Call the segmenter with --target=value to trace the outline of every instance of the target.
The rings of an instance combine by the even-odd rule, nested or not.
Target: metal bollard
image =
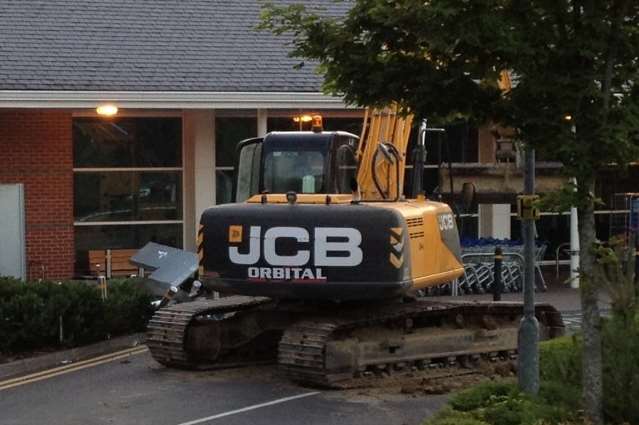
[[[631,199],[630,212],[630,244],[631,248],[634,247],[634,260],[635,282],[635,291],[638,297],[639,295],[639,196],[638,196]]]
[[[493,301],[501,301],[501,295],[503,291],[503,286],[502,277],[501,270],[502,272],[503,252],[500,247],[495,247],[494,264],[494,278],[492,287],[493,297]]]
[[[639,247],[636,247],[635,250],[635,288],[636,296],[639,297]]]
[[[101,275],[97,277],[97,280],[99,289],[101,294],[101,298],[104,300],[107,299],[108,295],[107,290],[107,280],[105,276]]]
[[[62,315],[59,315],[59,343],[62,344],[63,344],[64,340],[64,336],[63,319]]]
[[[635,237],[635,259],[634,257],[635,265],[635,281],[636,293],[638,297],[639,295],[639,236],[638,238],[636,234]]]

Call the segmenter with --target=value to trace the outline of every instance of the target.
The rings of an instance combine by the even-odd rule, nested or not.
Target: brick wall
[[[27,260],[28,278],[62,279],[72,277],[74,267],[73,190],[73,169],[72,124],[70,112],[49,110],[0,110],[0,183],[23,183],[25,192]]]

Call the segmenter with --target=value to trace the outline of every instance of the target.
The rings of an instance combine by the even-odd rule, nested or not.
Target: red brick
[[[73,188],[73,175],[72,116],[70,112],[54,110],[0,110],[0,183],[23,183],[25,189],[27,261],[29,278],[63,279],[72,277],[74,268]]]

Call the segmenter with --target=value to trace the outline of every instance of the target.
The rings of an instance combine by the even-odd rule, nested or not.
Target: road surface
[[[276,424],[281,425],[306,424],[383,425],[420,424],[425,417],[432,415],[446,400],[446,396],[423,396],[403,395],[397,391],[321,391],[296,386],[278,377],[274,366],[268,366],[211,372],[193,372],[170,370],[155,363],[148,351],[126,358],[77,370],[70,372],[4,389],[0,382],[0,424],[5,425],[39,425],[44,423],[54,425],[152,424],[157,425],[236,424]]]

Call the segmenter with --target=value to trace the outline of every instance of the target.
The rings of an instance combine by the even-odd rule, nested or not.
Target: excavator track
[[[197,318],[203,317],[222,316],[227,314],[250,309],[269,303],[270,299],[265,297],[231,296],[217,299],[207,299],[173,305],[160,309],[152,317],[147,328],[146,343],[154,359],[165,366],[182,369],[196,369],[203,370],[224,367],[240,366],[242,363],[255,364],[250,361],[245,362],[237,361],[204,361],[200,358],[195,357],[192,352],[187,350],[188,333]],[[210,344],[215,341],[205,341]]]
[[[379,378],[425,370],[429,380],[476,373],[479,362],[510,361],[516,357],[518,327],[522,312],[522,303],[456,302],[418,301],[371,305],[320,305],[303,307],[293,304],[278,304],[265,297],[231,296],[225,298],[172,305],[157,311],[148,325],[147,344],[153,357],[161,364],[173,368],[202,370],[249,365],[273,361],[276,352],[280,371],[289,379],[305,385],[333,388],[347,388],[375,385]],[[536,310],[542,340],[563,334],[564,326],[559,312],[550,305],[537,305]],[[265,351],[266,357],[256,357],[251,347]]]
[[[299,322],[286,330],[279,344],[278,360],[280,369],[286,377],[301,384],[333,388],[348,388],[361,386],[375,377],[428,368],[451,368],[444,375],[468,374],[471,367],[483,359],[490,361],[509,360],[516,358],[517,329],[522,311],[521,303],[473,303],[417,301],[412,303],[392,305],[372,311],[352,311],[337,318],[329,319],[320,317]],[[544,339],[563,334],[563,324],[560,313],[549,305],[537,305],[536,315],[540,323],[540,335]],[[371,333],[371,329],[377,329],[377,334]],[[383,335],[386,331],[390,332],[390,337]]]

